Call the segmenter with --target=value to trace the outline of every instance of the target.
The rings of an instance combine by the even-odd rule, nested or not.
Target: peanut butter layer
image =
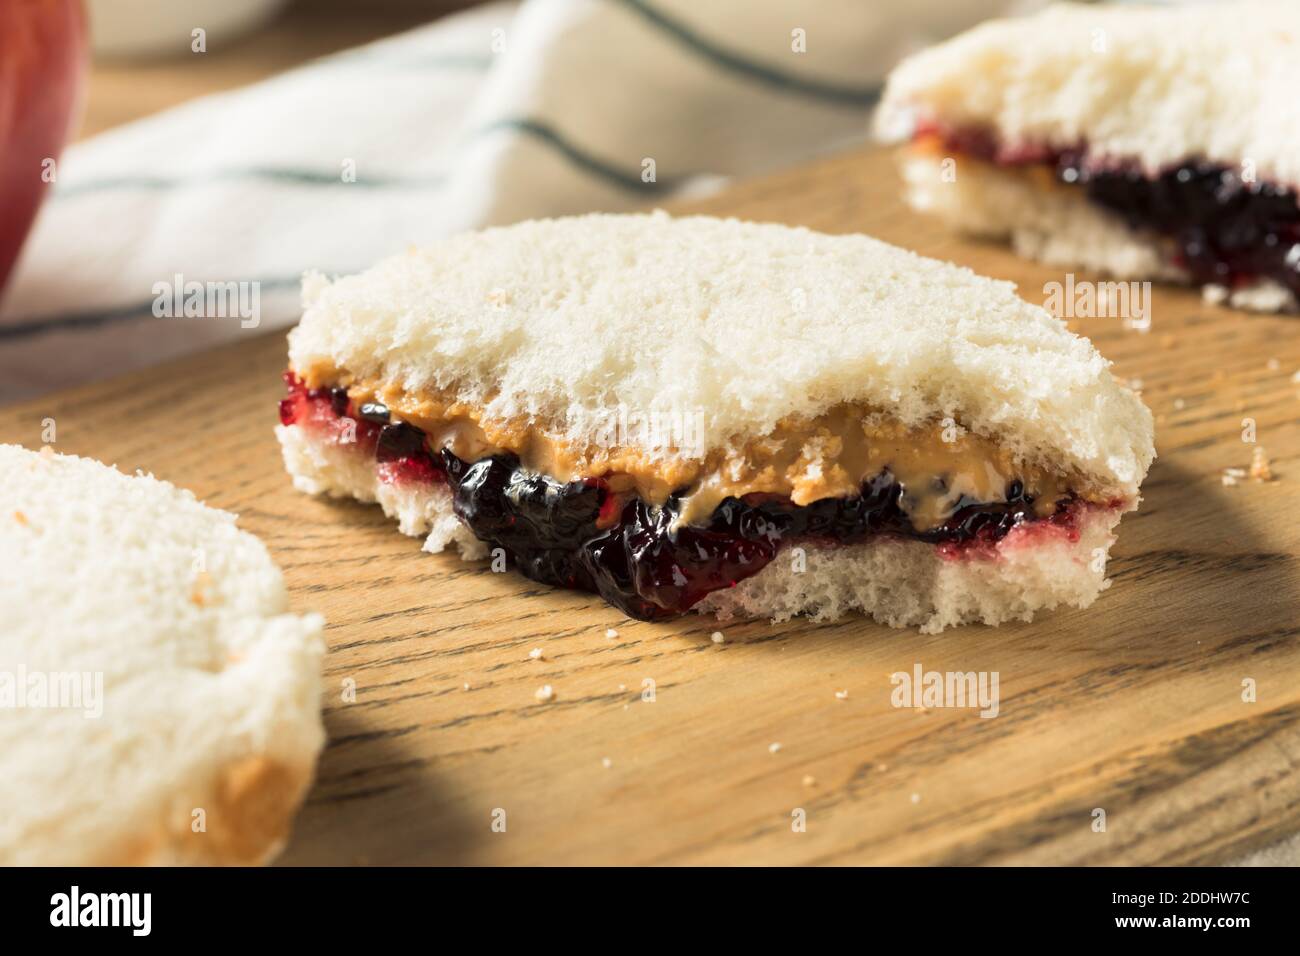
[[[1009,485],[1017,479],[1034,498],[1039,516],[1051,515],[1062,496],[1083,492],[1085,482],[1017,461],[996,443],[969,433],[951,421],[920,428],[908,428],[875,411],[854,405],[839,406],[813,419],[783,421],[770,435],[739,442],[692,458],[653,456],[642,449],[625,445],[581,444],[525,420],[496,421],[483,418],[482,409],[447,396],[409,394],[396,385],[353,381],[341,376],[308,378],[308,385],[345,384],[354,403],[382,402],[394,421],[405,421],[425,432],[433,448],[447,448],[465,462],[507,452],[518,456],[524,467],[565,482],[590,477],[604,478],[614,492],[634,492],[651,503],[663,504],[673,492],[683,491],[678,524],[703,524],[726,497],[764,492],[787,497],[797,505],[858,494],[863,481],[888,469],[904,489],[900,504],[920,532],[942,525],[961,504],[1005,502]]]
[[[927,132],[914,137],[906,147],[913,155],[939,159],[949,156],[960,156],[965,161],[989,168],[995,168],[1005,175],[1018,176],[1028,185],[1042,192],[1056,192],[1063,195],[1076,194],[1075,188],[1057,179],[1054,163],[1031,163],[999,164],[990,159],[972,154],[945,142],[942,136],[934,132]]]

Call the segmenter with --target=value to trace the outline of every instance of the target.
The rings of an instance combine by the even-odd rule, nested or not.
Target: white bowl
[[[192,53],[193,30],[204,29],[207,52],[213,52],[222,44],[267,21],[283,6],[286,0],[87,0],[91,45],[95,54],[109,57],[143,55],[179,55]]]

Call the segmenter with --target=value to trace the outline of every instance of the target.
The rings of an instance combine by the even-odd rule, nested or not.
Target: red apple
[[[0,293],[57,168],[52,165],[72,131],[81,96],[86,66],[86,32],[81,0],[0,0]]]

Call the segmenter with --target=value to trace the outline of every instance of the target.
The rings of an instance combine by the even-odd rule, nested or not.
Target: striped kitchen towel
[[[527,0],[479,7],[406,34],[327,58],[239,91],[203,98],[69,148],[0,311],[0,403],[120,372],[293,322],[298,314],[298,283],[305,269],[342,273],[362,269],[384,254],[463,230],[540,216],[645,207],[737,177],[789,164],[863,137],[883,76],[904,54],[989,16],[1026,5],[1025,0],[817,0]]]

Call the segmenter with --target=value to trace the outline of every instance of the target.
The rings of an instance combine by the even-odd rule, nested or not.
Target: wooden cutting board
[[[1124,518],[1111,569],[1114,584],[1090,610],[1046,613],[1031,625],[962,628],[931,637],[854,620],[835,625],[749,623],[724,627],[725,644],[710,641],[716,622],[695,616],[660,625],[629,621],[600,601],[422,551],[371,507],[314,500],[291,490],[272,434],[285,351],[282,334],[267,335],[137,375],[0,410],[0,440],[38,446],[44,417],[57,419],[57,449],[151,471],[240,516],[241,526],[263,537],[285,571],[295,609],[322,611],[329,621],[323,704],[329,740],[284,863],[657,863],[1203,863],[1227,860],[1300,829],[1300,391],[1300,321],[1209,308],[1191,291],[1156,290],[1150,332],[1141,335],[1112,318],[1077,321],[1123,377],[1139,379],[1157,419],[1159,458],[1145,484],[1142,511]],[[904,210],[890,157],[861,151],[735,188],[689,209],[804,225],[832,232],[861,231],[1016,282],[1037,303],[1058,272],[1020,261],[1003,248],[961,241]],[[923,670],[999,672],[1000,714],[985,720],[975,710],[893,708],[890,674]],[[1253,418],[1277,480],[1223,485],[1223,469],[1249,465],[1253,446],[1242,442],[1243,418]],[[1106,831],[1094,831],[1095,808],[1106,811]],[[1245,680],[1255,682],[1256,701],[1242,701]],[[347,680],[356,681],[356,702],[342,700]],[[534,697],[544,683],[555,689],[550,703]]]

